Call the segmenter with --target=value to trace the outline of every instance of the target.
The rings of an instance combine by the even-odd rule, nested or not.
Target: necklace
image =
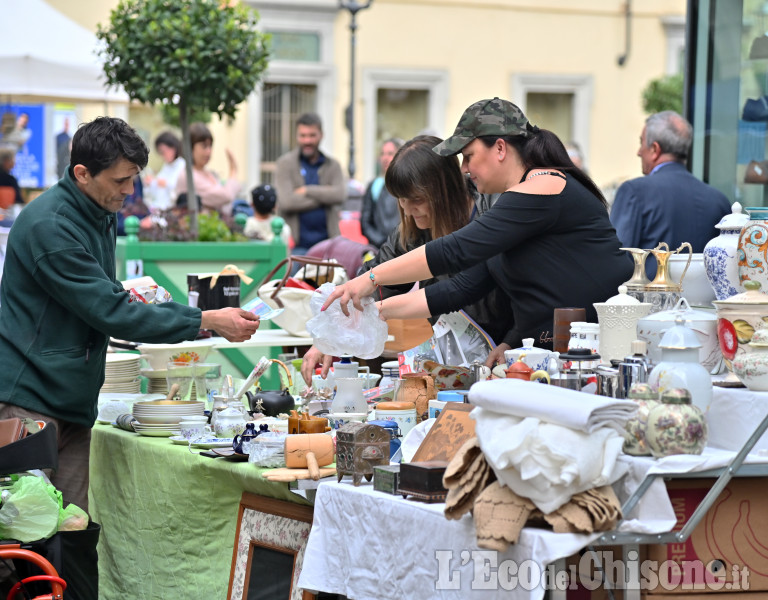
[[[526,179],[526,181],[534,177],[541,175],[551,175],[561,177],[563,176],[560,173],[552,171],[544,170],[546,171],[540,171],[535,173],[531,173]]]

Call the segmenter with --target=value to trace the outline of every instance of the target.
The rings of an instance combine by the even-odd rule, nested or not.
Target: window
[[[261,129],[262,139],[262,151],[260,173],[260,183],[274,183],[275,162],[280,156],[294,147],[296,121],[302,113],[315,111],[317,91],[316,87],[311,85],[287,84],[272,84],[268,83],[263,86],[262,96],[262,125]]]

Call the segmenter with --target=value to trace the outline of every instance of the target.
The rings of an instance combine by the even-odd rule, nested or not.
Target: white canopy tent
[[[0,96],[0,100],[12,96],[35,96],[65,100],[127,102],[128,98],[123,90],[107,89],[100,61],[95,52],[98,41],[94,34],[57,11],[42,0],[0,0]]]

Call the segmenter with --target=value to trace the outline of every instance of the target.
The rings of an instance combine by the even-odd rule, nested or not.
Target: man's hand
[[[294,192],[297,195],[305,196],[306,194],[306,186],[302,186],[300,187],[295,189]]]
[[[259,326],[259,317],[252,313],[236,307],[223,308],[223,309],[203,311],[202,313],[201,328],[205,329],[214,330],[220,335],[231,342],[238,342],[247,341],[255,333]]]
[[[506,366],[506,360],[504,354],[505,351],[511,349],[510,345],[505,343],[500,343],[495,349],[491,351],[484,365],[492,369],[496,364],[500,364]]]
[[[331,366],[333,357],[329,355],[324,354],[313,345],[305,354],[302,360],[301,373],[305,383],[311,387],[313,383],[312,379],[314,372],[315,366],[318,362],[322,363],[321,374],[322,379],[326,379]]]

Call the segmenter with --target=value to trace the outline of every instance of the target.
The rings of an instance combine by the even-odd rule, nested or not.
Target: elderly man
[[[339,235],[339,210],[346,197],[345,181],[339,162],[318,150],[323,136],[321,118],[313,113],[305,113],[298,118],[296,129],[297,147],[277,159],[275,185],[277,193],[277,211],[291,228],[296,246],[293,254],[305,254],[310,247],[326,239]]]
[[[653,248],[660,242],[665,242],[674,249],[684,242],[690,242],[694,253],[702,252],[707,242],[719,233],[714,227],[724,215],[730,213],[730,203],[723,193],[697,179],[687,170],[685,164],[692,141],[692,126],[677,112],[665,111],[649,116],[642,132],[638,151],[644,176],[625,182],[617,190],[610,218],[624,247]],[[655,274],[655,262],[647,264],[650,277]]]
[[[62,492],[65,503],[74,503],[87,511],[90,431],[96,417],[98,395],[105,378],[106,353],[109,337],[142,342],[173,343],[195,338],[200,328],[213,329],[230,341],[247,341],[259,326],[258,317],[236,307],[206,311],[173,302],[155,305],[134,301],[116,278],[116,215],[133,189],[135,176],[147,165],[148,149],[136,132],[120,119],[101,117],[81,126],[73,136],[70,165],[59,182],[28,205],[17,218],[9,234],[0,298],[0,418],[29,418],[55,423],[58,434],[59,468],[51,482]]]

